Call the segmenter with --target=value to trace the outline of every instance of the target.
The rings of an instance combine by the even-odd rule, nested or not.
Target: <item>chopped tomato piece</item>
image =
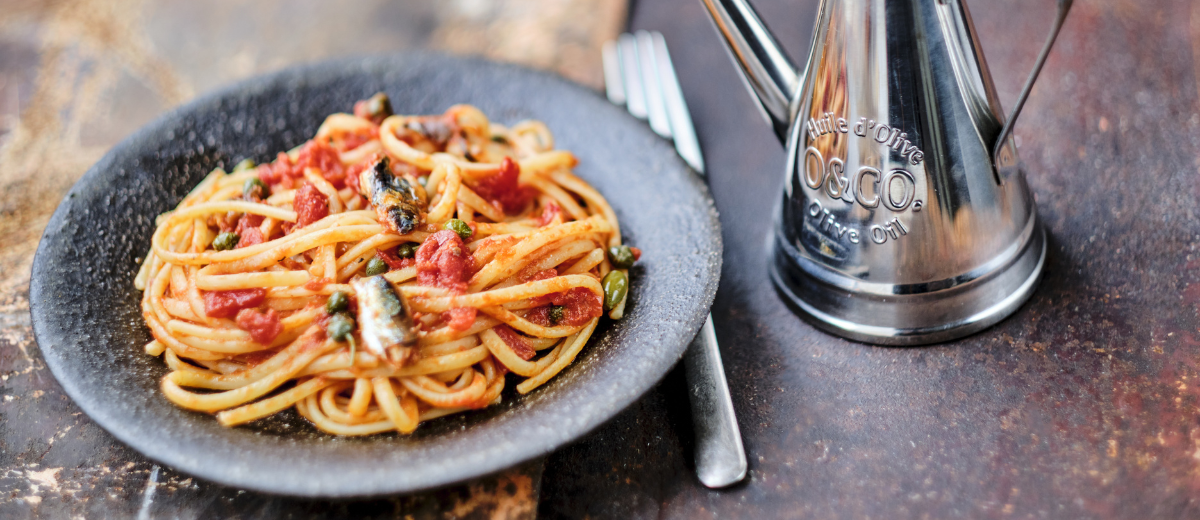
[[[388,249],[377,250],[376,256],[377,256],[387,264],[390,270],[400,269],[414,265],[417,262],[412,258],[400,258],[393,247]]]
[[[527,361],[533,358],[536,352],[523,337],[517,333],[508,326],[503,324],[492,328],[496,333],[513,351],[518,356],[522,359]]]
[[[235,248],[239,248],[251,246],[263,243],[265,241],[262,233],[260,229],[255,227],[251,227],[246,229],[239,233],[239,241],[235,247]]]
[[[534,308],[525,315],[526,320],[541,326],[580,326],[592,319],[601,315],[603,311],[603,303],[600,296],[583,287],[576,287],[564,292],[552,293],[547,296],[551,304],[563,307],[563,317],[556,323],[551,323],[549,316],[549,306],[545,306]]]
[[[509,157],[504,157],[497,172],[492,175],[479,180],[475,186],[475,191],[483,198],[498,206],[508,214],[514,214],[520,212],[529,202],[532,198],[532,191],[527,187],[518,185],[519,171],[519,165]]]
[[[337,150],[321,141],[310,140],[301,147],[294,164],[286,153],[279,153],[275,161],[269,164],[264,164],[258,168],[258,177],[273,188],[278,187],[285,189],[291,189],[299,179],[303,179],[305,168],[316,168],[334,187],[339,189],[345,185],[346,171],[345,167],[341,162]]]
[[[310,140],[299,151],[294,169],[293,177],[302,178],[305,168],[314,168],[321,172],[321,175],[335,187],[339,189],[345,185],[346,172],[336,149],[320,141]]]
[[[642,254],[642,251],[638,248],[634,247],[630,247],[630,249],[633,254],[635,262],[639,260]]]
[[[242,217],[238,222],[236,232],[240,237],[236,248],[246,247],[259,244],[265,241],[265,237],[259,228],[265,218],[260,215],[248,214]]]
[[[265,345],[270,345],[282,331],[282,327],[279,315],[274,309],[269,309],[264,312],[250,307],[237,312],[236,319],[238,327],[250,333],[251,337],[255,342]]]
[[[555,202],[551,201],[543,209],[542,214],[536,219],[536,223],[539,227],[543,227],[549,224],[557,218],[561,223],[562,208]]]
[[[242,309],[259,306],[265,299],[267,290],[260,288],[245,289],[222,291],[207,291],[203,293],[203,297],[205,305],[205,313],[208,317],[221,318],[227,318],[235,316]]]
[[[302,169],[299,175],[294,174],[293,166],[289,157],[286,153],[281,152],[277,156],[276,160],[270,163],[259,166],[257,170],[258,176],[263,182],[274,188],[279,187],[286,189],[290,189],[294,187],[295,177],[302,176]]]
[[[459,331],[465,330],[471,327],[475,320],[477,313],[477,309],[470,307],[465,307],[461,308],[453,308],[442,313],[441,317],[452,330]]]
[[[305,184],[297,193],[293,202],[293,206],[298,215],[296,225],[297,228],[304,227],[329,215],[329,205],[328,198],[322,193],[312,184]]]
[[[474,263],[470,253],[456,233],[450,230],[441,230],[428,237],[416,252],[416,262],[418,273],[418,281],[421,285],[445,288],[460,293],[466,291],[467,281],[471,277],[470,268]]]

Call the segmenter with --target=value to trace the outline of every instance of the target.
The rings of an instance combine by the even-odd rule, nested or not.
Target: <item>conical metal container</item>
[[[817,326],[844,337],[871,343],[906,345],[944,341],[979,331],[1011,314],[1033,293],[1045,261],[1045,236],[1013,144],[966,6],[959,0],[822,0],[806,69],[795,71],[752,9],[742,0],[704,0],[750,86],[789,152],[785,190],[775,229],[772,277],[782,295]],[[1071,3],[1060,0],[1058,21],[1009,121],[1015,120]]]

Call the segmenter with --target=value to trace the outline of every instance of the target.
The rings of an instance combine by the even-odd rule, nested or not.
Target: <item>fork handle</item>
[[[740,482],[746,475],[748,464],[722,364],[712,318],[709,314],[699,333],[685,353],[684,361],[695,434],[695,461],[697,474],[702,483],[709,488],[721,488]]]

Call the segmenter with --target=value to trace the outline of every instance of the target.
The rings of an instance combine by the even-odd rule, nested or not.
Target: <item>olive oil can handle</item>
[[[998,164],[1000,157],[1000,150],[1012,132],[1015,123],[1021,112],[1024,105],[1057,37],[1069,11],[1073,4],[1073,0],[1057,0],[1057,15],[1053,26],[1030,75],[1025,83],[1016,103],[1005,122],[1004,126],[995,142],[992,152],[993,163]]]

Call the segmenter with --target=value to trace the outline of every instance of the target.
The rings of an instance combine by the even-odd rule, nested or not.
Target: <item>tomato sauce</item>
[[[546,296],[552,305],[562,306],[564,311],[561,319],[556,323],[551,323],[549,316],[550,306],[545,306],[534,308],[526,314],[525,319],[540,326],[580,326],[601,315],[603,311],[603,303],[600,296],[583,287],[575,287],[565,292],[553,293]]]
[[[444,288],[461,294],[467,289],[467,282],[471,275],[469,267],[474,263],[469,251],[456,233],[450,230],[441,230],[428,237],[416,252],[416,259],[418,280],[421,285]]]
[[[296,228],[302,228],[329,215],[329,205],[328,198],[322,193],[312,184],[305,184],[297,193],[293,203],[293,207],[297,214]]]
[[[301,147],[294,164],[286,153],[279,153],[275,161],[269,164],[261,165],[258,169],[258,175],[261,180],[271,186],[272,190],[279,188],[286,189],[292,189],[303,176],[306,168],[316,168],[324,178],[332,184],[335,188],[340,189],[346,185],[347,170],[341,162],[337,150],[321,141],[310,140]]]
[[[461,331],[470,328],[474,322],[477,315],[477,309],[472,307],[463,307],[461,308],[454,308],[441,313],[441,318],[452,330]]]
[[[271,187],[274,192],[277,188],[288,189],[292,189],[295,184],[295,176],[293,176],[293,168],[290,159],[286,153],[279,152],[277,156],[276,160],[267,164],[260,165],[257,170],[259,179]],[[302,169],[300,174],[302,177]]]
[[[562,222],[562,208],[555,202],[551,201],[544,207],[541,215],[535,220],[537,227],[544,227],[557,219],[559,223]]]
[[[248,214],[240,218],[236,228],[236,232],[240,237],[236,248],[246,247],[259,244],[264,242],[266,238],[259,228],[265,218],[260,215]]]
[[[254,308],[247,308],[239,311],[236,316],[236,322],[238,327],[250,333],[251,337],[255,342],[265,345],[270,345],[282,331],[282,327],[279,315],[274,309],[268,309],[264,312]]]
[[[258,288],[245,289],[222,291],[203,291],[203,298],[205,306],[205,313],[208,317],[221,318],[227,318],[235,316],[240,310],[260,306],[266,297],[266,289]]]
[[[499,169],[495,174],[479,180],[474,188],[477,194],[501,208],[507,214],[517,214],[532,200],[533,191],[527,187],[518,185],[519,171],[519,165],[509,157],[505,157],[501,162]]]
[[[352,150],[378,137],[378,128],[372,128],[368,131],[362,132],[347,133],[341,136],[342,150],[347,151]]]
[[[502,324],[494,327],[493,329],[501,339],[522,359],[527,361],[531,359],[535,356],[536,352],[523,337],[508,326]]]
[[[473,258],[459,236],[451,230],[441,230],[428,237],[415,254],[418,283],[424,286],[439,287],[461,294],[465,292],[474,262]],[[477,313],[475,308],[456,308],[442,313],[441,317],[453,330],[466,330],[473,323]]]

